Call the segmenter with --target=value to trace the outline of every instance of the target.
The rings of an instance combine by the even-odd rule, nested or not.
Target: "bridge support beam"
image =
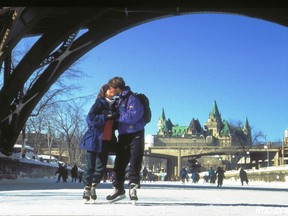
[[[177,173],[174,174],[177,176],[181,175],[180,174],[181,166],[181,150],[183,149],[179,149],[178,151],[177,164]]]

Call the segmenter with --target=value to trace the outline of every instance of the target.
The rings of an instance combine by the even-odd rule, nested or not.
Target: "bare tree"
[[[43,112],[42,112],[35,116],[30,116],[26,123],[26,133],[30,135],[31,136],[33,133],[33,137],[29,137],[28,138],[29,141],[32,145],[33,143],[34,150],[36,154],[40,154],[41,147],[44,140],[43,134],[46,134],[47,128],[47,124],[46,117]]]
[[[69,164],[74,163],[79,160],[78,154],[80,153],[79,148],[79,135],[81,136],[82,135],[84,131],[84,127],[82,104],[76,103],[75,101],[71,101],[71,102],[63,104],[61,107],[61,109],[57,109],[54,121],[55,126],[56,124],[56,129],[58,133],[62,134],[66,145],[68,150],[69,158]]]
[[[264,134],[261,130],[254,130],[252,126],[251,128],[249,125],[244,126],[243,122],[239,121],[230,121],[229,123],[235,136],[241,147],[243,156],[244,156],[245,164],[246,166],[247,153],[253,145],[257,143],[266,136]]]
[[[53,137],[46,131],[51,130],[51,125],[46,119],[48,115],[44,113],[50,110],[47,108],[52,106],[60,101],[63,101],[63,98],[72,98],[74,92],[82,88],[78,85],[72,85],[76,78],[80,78],[87,75],[80,70],[77,66],[79,61],[71,66],[53,85],[49,90],[43,97],[37,105],[30,116],[22,130],[22,152],[24,152],[25,146],[25,140],[27,131],[35,133],[34,142],[35,148],[38,153],[41,146],[40,139],[41,141],[43,130],[48,134],[47,140],[49,138],[48,144],[48,148],[50,148],[52,143]],[[18,100],[21,100],[24,95],[31,89],[33,85],[45,70],[45,66],[38,65],[39,67],[30,77],[19,94]],[[22,47],[13,50],[12,56],[12,60],[11,64],[12,72],[19,62],[22,56],[24,56],[29,50],[32,47],[33,43],[23,43]]]

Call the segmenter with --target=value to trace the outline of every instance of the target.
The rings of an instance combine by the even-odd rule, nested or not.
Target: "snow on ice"
[[[128,190],[126,190],[126,198],[118,202],[112,204],[106,201],[106,196],[112,192],[112,183],[101,183],[97,189],[97,199],[95,204],[84,204],[82,199],[83,187],[83,183],[61,183],[56,183],[56,178],[46,178],[44,179],[28,179],[6,180],[0,180],[0,215],[84,215],[119,216],[160,216],[191,215],[196,216],[231,215],[235,216],[240,215],[288,215],[288,206],[287,201],[288,193],[288,188],[287,183],[276,183],[250,182],[249,186],[241,186],[239,182],[224,180],[223,188],[218,188],[213,184],[200,182],[193,185],[190,181],[183,185],[179,182],[144,182],[138,192],[139,200],[134,207],[130,202],[128,194]]]

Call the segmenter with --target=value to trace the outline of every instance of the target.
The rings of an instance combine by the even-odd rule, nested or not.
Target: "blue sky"
[[[91,76],[80,81],[86,85],[81,94],[89,94],[98,91],[101,85],[114,76],[122,76],[134,92],[142,92],[149,96],[153,115],[152,120],[146,127],[146,134],[157,134],[157,124],[163,107],[167,118],[170,118],[173,124],[188,125],[193,118],[198,118],[202,126],[206,123],[215,99],[223,119],[230,121],[245,121],[246,116],[254,130],[262,130],[267,136],[267,141],[278,141],[283,138],[284,131],[288,126],[287,80],[288,76],[288,28],[274,23],[257,19],[241,16],[217,14],[193,14],[167,18],[146,23],[127,30],[102,43],[85,55],[82,59],[80,67]],[[88,111],[93,101],[87,104],[86,112]]]
[[[187,127],[193,118],[198,119],[203,127],[206,122],[215,99],[222,117],[229,122],[243,121],[247,118],[254,131],[260,131],[267,135],[266,141],[280,141],[283,137],[284,131],[288,126],[288,108],[287,97],[288,87],[287,83],[288,77],[288,28],[271,22],[237,15],[217,14],[191,14],[160,19],[131,28],[105,41],[82,57],[78,67],[90,76],[74,82],[83,86],[82,91],[78,92],[79,96],[92,94],[96,96],[101,86],[114,76],[122,76],[133,91],[145,93],[150,99],[152,111],[152,120],[146,127],[146,134],[157,134],[157,124],[163,107],[167,118],[171,119],[172,123]],[[87,114],[94,101],[92,98],[84,107],[85,116]]]

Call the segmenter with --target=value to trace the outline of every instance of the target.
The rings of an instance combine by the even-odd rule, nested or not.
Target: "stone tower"
[[[173,125],[170,119],[166,120],[165,111],[164,113],[164,108],[162,108],[162,112],[160,117],[158,121],[158,130],[157,135],[164,136],[168,135],[171,136],[172,130]]]
[[[221,129],[222,129],[223,125],[221,117],[221,114],[219,112],[216,101],[214,99],[214,103],[211,112],[209,113],[209,117],[205,125],[207,129],[208,128],[209,129],[208,134],[213,136],[215,137],[219,137]]]
[[[249,124],[248,120],[246,117],[245,123],[242,130],[243,130],[243,132],[246,136],[247,142],[250,144],[252,144],[252,141],[251,128]]]

